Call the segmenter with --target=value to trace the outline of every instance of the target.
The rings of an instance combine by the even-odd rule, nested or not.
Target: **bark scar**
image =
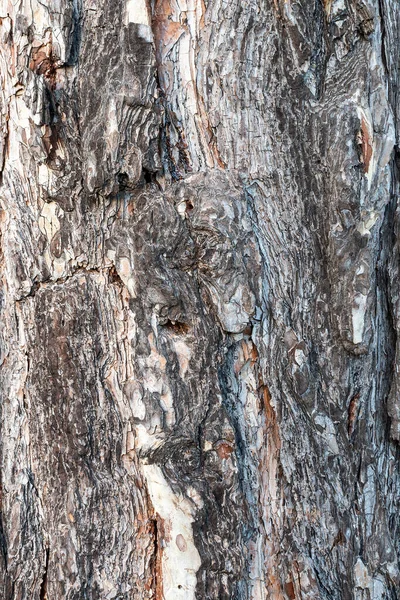
[[[153,521],[154,533],[154,558],[155,562],[154,567],[154,582],[155,600],[163,600],[164,597],[163,592],[162,560],[163,549],[161,541],[164,536],[164,520],[156,513]]]
[[[366,174],[369,170],[370,163],[373,152],[372,140],[370,135],[369,130],[368,124],[364,117],[362,117],[361,128],[361,139],[362,153],[364,165],[364,171]]]
[[[360,393],[357,392],[351,399],[349,404],[348,413],[348,432],[349,438],[353,434],[359,410],[360,402]]]

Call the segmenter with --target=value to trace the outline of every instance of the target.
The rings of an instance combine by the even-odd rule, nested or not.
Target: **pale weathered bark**
[[[394,599],[400,597],[399,550],[400,331],[399,108],[400,5],[397,0],[154,0],[14,0],[1,0],[0,48],[1,286],[1,444],[0,597],[6,600],[117,599],[192,600]]]

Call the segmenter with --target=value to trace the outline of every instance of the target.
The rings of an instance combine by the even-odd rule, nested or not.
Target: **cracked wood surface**
[[[400,329],[399,98],[400,7],[397,0],[113,0],[0,1],[0,301],[0,596],[6,600],[198,600],[394,600],[400,597],[399,549]]]

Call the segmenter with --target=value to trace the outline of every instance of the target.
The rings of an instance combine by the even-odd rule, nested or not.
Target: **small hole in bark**
[[[177,585],[178,589],[182,589],[182,585],[178,585],[178,587]]]
[[[251,324],[250,324],[243,330],[243,334],[246,336],[251,336],[253,328]]]
[[[192,201],[188,200],[186,203],[186,207],[187,211],[192,211],[194,209],[194,205],[193,205]]]
[[[119,285],[124,286],[123,282],[120,277],[118,273],[115,268],[116,267],[111,267],[109,271],[109,279],[110,283],[113,283]]]
[[[155,181],[155,173],[152,172],[145,168],[143,168],[142,171],[142,173],[145,184],[149,184]]]
[[[179,335],[187,334],[189,331],[189,326],[185,323],[177,321],[167,320],[164,325],[164,328],[176,334],[181,334]]]
[[[118,176],[118,183],[120,191],[126,190],[128,188],[129,184],[129,178],[127,174],[125,173],[119,173]]]

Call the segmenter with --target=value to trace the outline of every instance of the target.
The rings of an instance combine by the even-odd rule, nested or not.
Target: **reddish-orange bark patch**
[[[229,458],[229,457],[233,451],[233,447],[229,444],[221,441],[216,444],[216,451],[220,459],[225,459]]]
[[[363,116],[361,126],[361,139],[362,151],[364,166],[364,171],[368,172],[371,159],[373,151],[372,141],[369,134],[369,130],[368,125],[366,121]]]
[[[153,583],[154,587],[155,597],[154,595],[155,600],[164,600],[163,587],[162,564],[163,546],[161,542],[164,538],[164,520],[156,513],[154,523],[154,536],[155,554],[154,577]]]
[[[257,348],[251,341],[241,340],[240,352],[238,358],[235,362],[234,367],[235,373],[238,374],[242,370],[244,366],[250,362],[252,367],[258,359],[259,354]]]
[[[281,447],[281,442],[279,433],[279,429],[274,408],[272,407],[271,400],[271,396],[268,387],[264,384],[262,388],[263,405],[266,417],[266,431],[272,435],[273,441],[273,447],[275,451],[279,451]]]
[[[285,590],[287,597],[288,595],[289,600],[295,600],[296,597],[295,592],[294,586],[292,581],[290,581],[285,584]]]
[[[53,89],[56,84],[56,74],[58,63],[57,59],[53,55],[52,45],[50,41],[46,44],[32,48],[29,67],[33,72],[39,75],[43,75],[51,88]]]
[[[348,411],[348,433],[350,437],[354,431],[355,425],[356,420],[358,412],[360,395],[361,394],[357,393],[351,398]]]
[[[323,4],[326,15],[329,17],[331,12],[332,0],[323,0]]]

